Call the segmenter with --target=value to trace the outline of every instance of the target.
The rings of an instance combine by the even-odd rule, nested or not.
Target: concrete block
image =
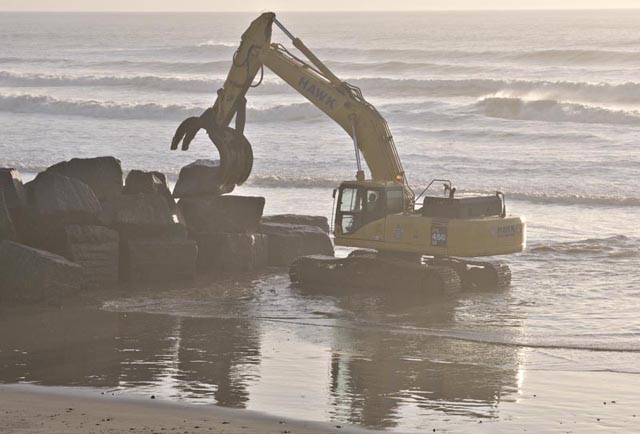
[[[16,209],[21,209],[26,207],[27,201],[27,193],[24,185],[17,170],[10,168],[0,168],[0,188],[4,193],[7,208],[12,212]]]
[[[178,210],[172,211],[164,198],[159,194],[141,194],[132,195],[122,195],[107,202],[101,220],[102,224],[117,229],[122,238],[154,238],[158,239],[175,238],[186,238],[186,229],[183,224]]]
[[[100,226],[90,226],[72,225],[65,227],[66,243],[65,257],[82,266],[85,286],[90,289],[114,287],[118,284],[119,268],[119,235],[117,231]]]
[[[202,233],[196,236],[198,247],[198,270],[205,273],[214,270],[229,272],[244,272],[256,270],[265,267],[268,263],[268,243],[267,236],[262,234],[216,233],[212,234]]]
[[[282,223],[298,225],[314,226],[319,228],[328,234],[330,230],[329,222],[327,218],[323,216],[304,215],[296,214],[280,214],[276,215],[263,216],[262,222],[267,223]]]
[[[101,202],[120,195],[123,187],[122,182],[123,174],[120,161],[113,157],[97,157],[95,158],[76,158],[50,166],[46,171],[60,174],[72,178],[79,179],[90,187]]]
[[[289,266],[297,257],[317,254],[334,256],[334,251],[332,241],[327,233],[316,226],[298,225],[283,223],[261,223],[259,232],[268,235],[269,265],[278,266]]]
[[[21,235],[28,232],[28,225],[26,213],[27,209],[27,191],[20,177],[19,173],[15,169],[9,168],[0,168],[0,190],[4,195],[4,199],[5,205],[11,219],[17,239],[23,238]]]
[[[166,201],[172,211],[176,209],[176,203],[172,196],[167,183],[165,175],[159,172],[155,171],[150,172],[138,170],[131,170],[127,175],[123,192],[125,195],[148,194],[156,194],[162,196]]]
[[[173,196],[177,198],[198,197],[204,196],[219,195],[231,191],[222,191],[221,188],[223,181],[223,177],[220,160],[214,160],[200,159],[182,168],[173,192]]]
[[[17,236],[15,228],[9,211],[6,206],[4,192],[0,189],[0,242],[6,240],[16,240]]]
[[[56,253],[61,254],[64,248],[64,226],[76,224],[97,224],[102,210],[100,203],[89,186],[77,179],[68,177],[52,172],[43,172],[26,185],[28,194],[28,208],[26,214],[26,220],[23,238],[26,244]]]
[[[83,275],[81,266],[55,254],[9,241],[2,241],[0,245],[0,298],[30,302],[49,301],[59,301],[62,297],[76,293],[82,289]]]
[[[213,197],[181,199],[178,204],[190,233],[257,233],[266,200],[262,197],[225,195]]]
[[[195,278],[197,255],[197,247],[195,241],[183,239],[174,239],[170,240],[124,240],[120,264],[121,278],[126,281],[137,283],[183,281],[191,281]]]

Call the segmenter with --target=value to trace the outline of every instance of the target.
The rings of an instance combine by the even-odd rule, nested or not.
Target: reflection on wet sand
[[[75,307],[70,309],[54,310],[40,309],[36,312],[24,312],[15,316],[3,315],[0,333],[1,350],[0,357],[0,381],[7,383],[26,382],[55,386],[79,385],[115,389],[127,389],[164,394],[168,397],[198,401],[212,402],[231,407],[243,407],[247,400],[246,383],[253,376],[250,366],[259,363],[259,343],[255,331],[247,321],[234,321],[211,318],[186,318],[161,315],[106,312]]]
[[[27,382],[57,386],[80,385],[105,388],[111,391],[130,391],[174,399],[269,411],[288,411],[289,403],[304,406],[306,401],[298,399],[296,385],[309,384],[310,378],[319,379],[313,400],[320,408],[315,409],[323,418],[381,428],[402,425],[403,414],[409,412],[415,415],[455,415],[465,418],[494,417],[498,403],[517,388],[518,348],[449,340],[419,332],[427,327],[446,327],[454,322],[456,302],[448,300],[398,303],[397,297],[355,294],[336,296],[310,295],[287,289],[273,295],[266,291],[258,291],[255,298],[224,296],[233,306],[234,315],[227,317],[186,316],[171,308],[165,313],[111,312],[80,304],[63,308],[18,308],[7,306],[0,310],[0,382]],[[270,314],[261,316],[260,305],[270,305],[270,297],[291,300],[286,323],[273,320],[273,305],[264,309]],[[303,312],[300,322],[291,310],[305,297],[313,298],[333,314]],[[301,415],[292,407],[290,416]],[[288,334],[286,339],[281,338],[283,330]],[[296,370],[288,369],[296,363]]]
[[[358,316],[366,318],[379,318],[393,314],[393,321],[387,320],[388,330],[372,332],[364,328],[345,327],[336,329],[332,345],[331,374],[332,413],[338,418],[372,427],[394,427],[405,410],[400,407],[411,407],[414,414],[428,415],[435,413],[477,418],[489,418],[497,416],[497,407],[502,397],[517,391],[517,374],[519,366],[519,348],[447,339],[426,335],[419,332],[433,327],[444,328],[453,326],[456,301],[427,299],[422,298],[399,301],[397,295],[378,296],[368,302],[360,295],[343,300],[344,305],[359,310]]]

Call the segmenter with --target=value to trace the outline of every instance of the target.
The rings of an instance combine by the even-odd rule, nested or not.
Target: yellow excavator
[[[507,265],[499,261],[479,261],[468,258],[509,254],[522,251],[527,240],[524,217],[507,215],[502,192],[484,196],[456,196],[456,190],[449,180],[433,180],[417,197],[410,186],[385,119],[363,96],[359,88],[341,80],[299,40],[278,21],[274,13],[262,13],[246,30],[234,55],[230,70],[213,106],[200,116],[187,119],[179,126],[173,138],[171,149],[177,149],[179,144],[186,150],[198,131],[203,128],[219,151],[223,176],[220,192],[225,193],[246,181],[251,172],[253,159],[250,143],[243,134],[246,116],[246,93],[262,81],[265,66],[342,127],[353,141],[357,171],[355,179],[343,182],[333,193],[335,205],[333,227],[336,245],[357,248],[347,257],[308,256],[299,258],[290,266],[291,282],[303,284],[348,285],[390,288],[403,286],[436,293],[449,293],[465,288],[504,288],[510,284],[511,274]],[[293,54],[282,45],[270,42],[273,23],[285,34],[306,60]],[[436,186],[443,186],[444,194],[434,196],[429,193]],[[361,160],[362,155],[369,170],[371,179],[366,179]],[[235,118],[235,129],[229,126]],[[259,72],[261,78],[253,84]]]

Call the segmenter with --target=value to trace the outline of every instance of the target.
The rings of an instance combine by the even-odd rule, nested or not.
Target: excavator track
[[[444,266],[431,266],[426,268],[426,278],[427,282],[425,282],[426,288],[434,289],[439,293],[450,295],[456,294],[462,290],[462,283],[460,277],[454,269]]]
[[[290,268],[290,277],[293,284],[311,287],[360,288],[378,290],[398,290],[433,295],[452,295],[462,290],[462,283],[460,277],[454,269],[446,266],[428,266],[418,263],[390,257],[380,256],[370,251],[358,251],[345,259],[319,255],[301,257],[295,260]]]
[[[451,257],[445,258],[434,258],[427,261],[430,264],[450,267],[456,270],[462,281],[462,286],[465,291],[470,291],[479,290],[483,291],[490,290],[505,290],[511,285],[511,271],[508,265],[502,261],[474,261]]]

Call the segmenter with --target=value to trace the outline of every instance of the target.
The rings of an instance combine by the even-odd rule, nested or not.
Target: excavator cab
[[[365,225],[383,219],[388,215],[403,212],[404,198],[402,187],[396,183],[369,181],[348,181],[342,183],[337,192],[337,201],[335,217],[335,233],[341,235],[354,234]]]

